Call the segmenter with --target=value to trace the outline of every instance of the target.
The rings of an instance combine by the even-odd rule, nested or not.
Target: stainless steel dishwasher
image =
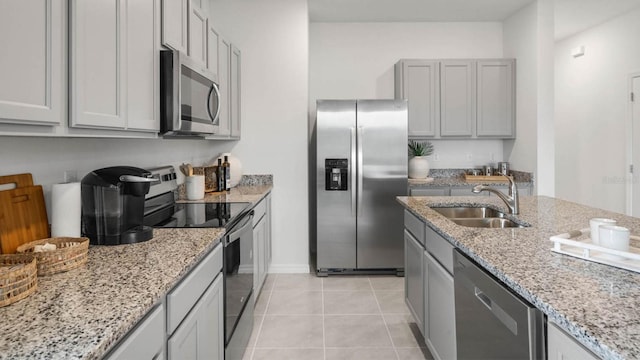
[[[491,275],[486,272],[456,249],[454,255],[454,275],[457,359],[546,359],[545,345],[544,316],[542,312],[509,290]]]

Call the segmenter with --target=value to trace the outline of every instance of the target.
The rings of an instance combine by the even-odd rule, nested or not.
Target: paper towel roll
[[[51,235],[53,237],[81,237],[81,184],[78,182],[72,183],[54,184],[52,187],[52,194]]]

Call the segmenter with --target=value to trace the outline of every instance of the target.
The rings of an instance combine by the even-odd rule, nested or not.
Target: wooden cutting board
[[[20,174],[0,177],[0,184],[15,184],[16,188],[8,190],[0,191],[0,251],[5,254],[14,253],[19,245],[32,241],[49,237],[49,230],[48,221],[44,199],[42,186],[33,186],[31,174]]]

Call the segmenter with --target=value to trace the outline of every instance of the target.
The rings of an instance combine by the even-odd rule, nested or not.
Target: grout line
[[[324,287],[325,279],[321,277],[321,292],[322,314],[322,325],[323,347],[323,359],[326,360],[327,355],[326,352],[326,337],[325,330],[326,332],[325,321],[325,306],[324,291]]]
[[[386,330],[392,345],[397,360],[400,360],[400,356],[398,352],[390,332],[389,327],[385,318],[385,315],[382,310],[377,296],[375,290],[374,292],[374,296],[376,303],[378,306]],[[371,282],[371,279],[369,277],[369,281],[371,285],[371,286],[373,290],[373,286]]]
[[[275,282],[277,279],[277,274],[274,274],[275,278],[274,279],[274,283],[273,283],[268,295],[269,295],[267,302],[265,306],[265,311],[263,315],[262,316],[262,321],[261,321],[257,331],[256,336],[255,342],[252,350],[251,351],[251,355],[249,359],[252,360],[255,354],[255,352],[261,333],[264,322],[267,315],[268,308],[271,301],[271,297],[273,293],[274,285],[275,287]],[[265,295],[264,293],[261,295]]]

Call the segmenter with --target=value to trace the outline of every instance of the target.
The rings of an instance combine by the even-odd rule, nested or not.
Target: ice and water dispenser
[[[348,159],[325,159],[325,190],[330,191],[348,191]]]

